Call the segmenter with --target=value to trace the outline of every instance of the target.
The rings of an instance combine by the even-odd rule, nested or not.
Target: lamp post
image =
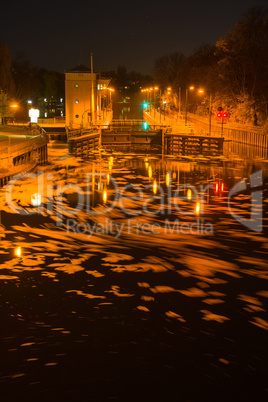
[[[188,103],[188,89],[190,90],[194,90],[195,88],[194,86],[190,86],[189,88],[186,88],[185,106],[185,125],[187,125],[187,119]],[[202,94],[204,91],[201,89],[200,88],[197,92],[200,94]]]
[[[185,125],[187,125],[187,118],[188,102],[188,88],[186,88],[186,92],[185,105]],[[190,86],[189,88],[190,90],[194,90],[194,86]]]
[[[212,115],[211,117],[212,113],[211,109],[212,105],[212,96],[210,93],[209,102],[209,134],[211,137],[211,121]]]
[[[186,96],[185,100],[186,98],[185,103],[185,125],[187,125],[187,111],[188,97],[188,87],[186,90]]]
[[[211,136],[212,124],[212,95],[210,92],[209,97],[209,131],[210,132],[207,134]],[[203,93],[205,92],[202,90],[197,91],[202,94]]]
[[[89,109],[85,110],[82,114],[82,120],[81,127],[83,130],[83,118],[85,113],[91,109]]]
[[[154,99],[153,101],[154,105],[154,119],[155,117],[155,90],[156,90],[160,89],[158,87],[154,87],[154,93],[153,91]]]
[[[165,122],[165,117],[166,103],[168,102],[164,101],[163,100],[164,106],[164,120]]]
[[[14,103],[15,104],[11,104],[10,106],[14,111],[14,113],[12,117],[13,117],[13,122],[14,124],[15,117],[14,116],[15,112],[18,107],[18,104]]]

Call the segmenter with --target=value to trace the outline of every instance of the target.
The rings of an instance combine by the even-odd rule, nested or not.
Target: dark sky
[[[90,52],[94,53],[94,70],[116,70],[118,65],[125,65],[128,71],[132,70],[143,73],[151,73],[155,59],[171,52],[181,51],[187,56],[197,47],[205,43],[213,44],[229,30],[235,27],[235,23],[254,5],[267,5],[265,0],[248,0],[202,1],[193,0],[152,2],[148,0],[132,2],[126,1],[82,1],[78,0],[68,1],[21,1],[17,2],[8,0],[1,4],[0,41],[9,47],[13,58],[18,51],[24,51],[27,59],[34,65],[56,71],[63,72],[75,66],[81,62],[90,66]]]

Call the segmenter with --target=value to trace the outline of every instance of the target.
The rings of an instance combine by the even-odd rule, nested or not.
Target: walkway
[[[150,124],[158,124],[165,125],[170,128],[170,132],[174,133],[183,134],[202,135],[206,134],[202,131],[204,130],[197,129],[193,123],[189,122],[185,123],[185,119],[182,115],[172,116],[168,116],[158,112],[158,111],[153,109],[149,112],[144,112],[144,117],[146,121]]]

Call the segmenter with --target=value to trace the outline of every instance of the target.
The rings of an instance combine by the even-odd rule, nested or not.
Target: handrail
[[[48,142],[46,138],[43,134],[42,134],[35,137],[27,139],[24,141],[18,144],[12,145],[7,148],[9,148],[9,152],[12,153],[17,152],[28,147],[32,145],[37,145],[45,142],[46,143]]]
[[[142,125],[144,122],[144,120],[140,119],[113,119],[110,123],[110,125]]]
[[[9,145],[9,142],[6,140],[2,142],[6,142],[5,143],[3,147],[0,147],[0,154],[15,154],[15,153],[27,148],[37,145],[47,143],[48,141],[45,135],[43,133],[32,138],[25,139],[25,140],[19,143],[13,145]]]
[[[93,134],[97,134],[99,133],[99,129],[95,127],[93,127],[89,129],[82,129],[72,130],[68,130],[68,138],[80,137],[86,135]]]

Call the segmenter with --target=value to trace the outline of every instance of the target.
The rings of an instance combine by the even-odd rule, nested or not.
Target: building
[[[66,72],[65,73],[65,102],[66,122],[66,126],[70,128],[86,128],[97,122],[99,120],[103,119],[105,114],[111,107],[111,91],[108,87],[111,80],[109,79],[102,79],[98,73],[94,73],[91,69],[84,65],[78,65],[78,66]]]

